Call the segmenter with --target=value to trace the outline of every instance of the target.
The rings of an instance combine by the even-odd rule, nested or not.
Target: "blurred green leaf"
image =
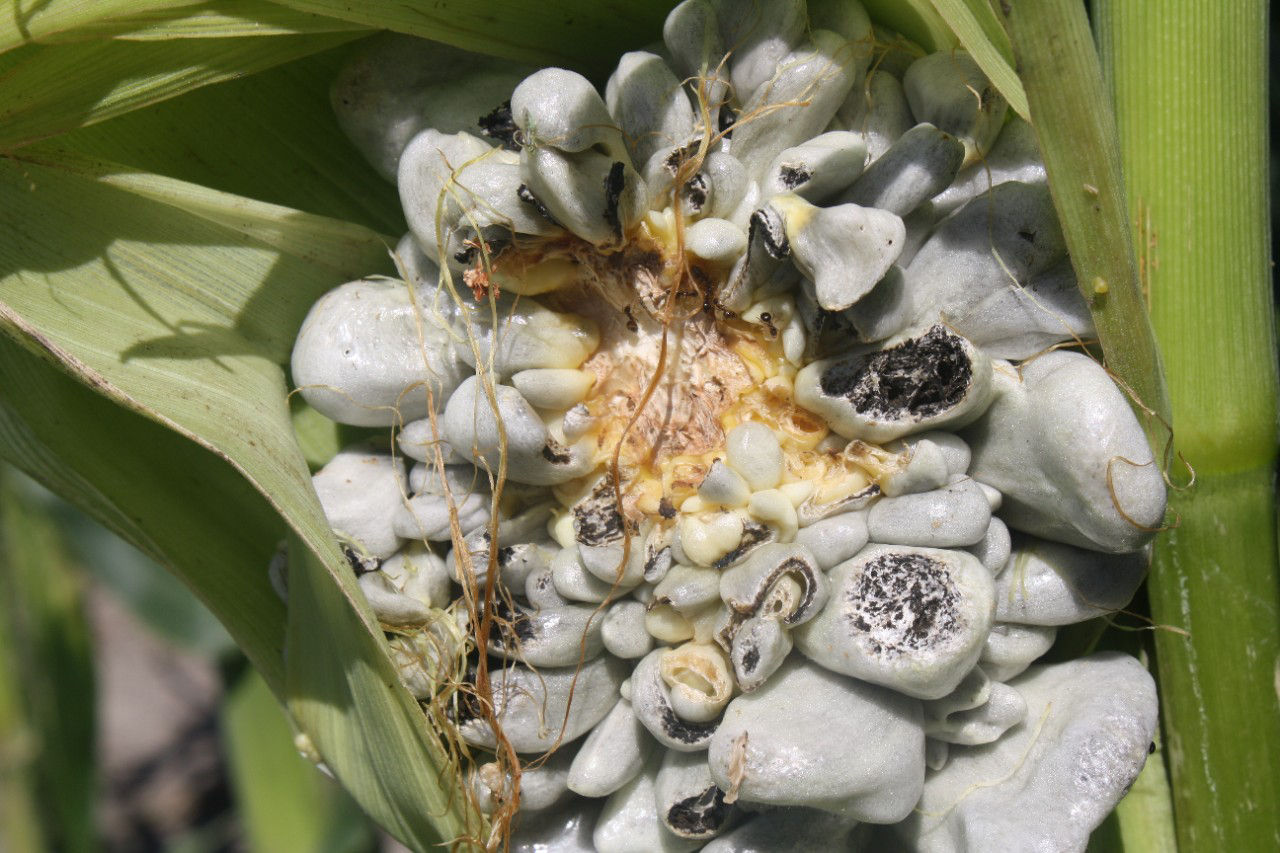
[[[261,677],[251,670],[244,673],[225,700],[222,713],[222,731],[238,812],[249,851],[295,851],[299,853],[342,853],[369,849],[374,841],[368,822],[344,791],[300,755],[293,743],[293,733],[282,709]]]
[[[95,521],[59,499],[60,507],[50,507],[68,548],[86,572],[105,587],[143,623],[170,642],[187,650],[216,660],[235,651],[234,642],[223,626],[180,580],[136,548]]]
[[[67,45],[26,45],[5,55],[0,63],[0,150],[10,150],[179,95],[197,87],[245,76],[337,45],[360,36],[350,33],[169,40],[149,42],[122,42],[106,41]]]
[[[0,624],[9,630],[0,633],[0,645],[7,645],[28,728],[31,766],[42,833],[54,850],[85,851],[97,849],[94,800],[97,779],[94,752],[95,731],[93,663],[80,579],[63,546],[56,524],[32,496],[23,492],[17,475],[5,466],[0,466],[0,586],[7,591],[0,605]]]
[[[100,26],[117,18],[140,14],[181,14],[182,8],[198,5],[202,0],[15,0],[9,12],[0,16],[0,53],[30,42],[39,41],[87,27]]]

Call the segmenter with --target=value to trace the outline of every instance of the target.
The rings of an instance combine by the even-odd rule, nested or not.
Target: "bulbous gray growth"
[[[666,829],[676,836],[692,840],[705,841],[718,835],[728,824],[735,810],[725,799],[726,795],[714,782],[705,756],[700,753],[685,753],[669,751],[664,756],[655,780],[655,796],[659,817]]]
[[[867,158],[867,145],[863,135],[846,131],[830,131],[779,153],[767,171],[763,184],[762,194],[767,197],[784,193],[794,193],[809,202],[816,204],[830,200],[853,183],[862,171]]]
[[[830,571],[831,603],[813,621],[795,630],[796,647],[813,661],[836,672],[877,683],[918,698],[937,699],[951,692],[977,661],[991,624],[995,607],[993,582],[989,572],[973,557],[965,552],[902,546],[869,545],[854,558]]]
[[[1006,497],[1000,514],[1012,528],[1084,548],[1114,553],[1134,552],[1148,542],[1163,519],[1166,494],[1162,475],[1128,402],[1100,365],[1084,355],[1056,350],[1023,364],[1018,370],[997,370],[997,397],[985,416],[964,434],[973,451],[970,474],[996,488]]]
[[[797,402],[824,417],[834,431],[845,437],[882,442],[929,429],[963,426],[978,417],[992,401],[991,363],[987,356],[966,339],[937,324],[921,334],[843,358],[812,362],[797,374],[795,389]]]
[[[833,123],[843,129],[862,134],[866,141],[869,164],[878,161],[902,135],[917,123],[912,114],[900,80],[881,68],[868,73],[864,87],[855,87],[841,106]]]
[[[852,50],[846,40],[829,31],[818,30],[812,33],[812,42],[797,47],[779,62],[771,79],[757,88],[751,98],[745,101],[740,115],[748,117],[736,127],[732,140],[732,150],[754,179],[762,177],[769,163],[783,150],[815,136],[826,127],[866,67],[870,52]],[[750,90],[737,87],[739,93]]]
[[[620,686],[627,674],[623,662],[603,656],[580,667],[543,668],[535,672],[517,664],[492,673],[494,711],[505,737],[518,753],[543,753],[560,739],[563,725],[563,741],[567,743],[585,734],[606,716],[618,699]],[[464,702],[457,728],[466,743],[493,750],[497,742],[492,728]],[[574,701],[570,703],[570,689],[574,691]]]
[[[567,783],[570,789],[584,797],[604,797],[613,793],[636,777],[643,769],[657,747],[634,714],[629,701],[624,698],[619,701],[605,718],[594,727],[578,750],[570,768]]]
[[[988,636],[978,665],[994,681],[1007,682],[1023,672],[1036,660],[1046,653],[1052,646],[1057,634],[1057,627],[1014,624],[996,622]]]
[[[961,853],[972,850],[1043,849],[1084,851],[1090,835],[1132,783],[1143,766],[1156,724],[1156,698],[1153,680],[1135,659],[1112,652],[1061,664],[1033,668],[1010,684],[1027,702],[1026,720],[995,742],[984,746],[952,747],[947,765],[927,779],[918,809],[898,827],[899,834],[912,848],[929,853]]]
[[[387,32],[367,40],[343,68],[331,88],[330,99],[341,128],[361,152],[389,182],[395,180],[400,153],[417,132],[429,126],[443,133],[477,132],[479,119],[508,99],[513,88],[534,68],[453,48],[446,45]]]
[[[967,53],[956,50],[929,54],[919,59],[908,68],[903,80],[904,90],[912,111],[918,121],[927,122],[961,139],[966,149],[966,165],[975,162],[989,150],[1000,130],[1007,108],[1006,102]]]
[[[783,218],[791,256],[800,272],[813,281],[817,302],[826,311],[841,311],[847,309],[872,289],[899,257],[906,232],[902,222],[893,212],[850,203],[826,208],[815,207],[796,195],[785,195],[770,199],[769,203]]]
[[[701,847],[701,841],[678,837],[665,827],[658,815],[656,781],[661,761],[661,756],[655,756],[642,771],[606,800],[596,823],[592,839],[597,853],[680,853]]]
[[[441,408],[443,401],[463,379],[463,369],[450,337],[430,312],[423,310],[423,293],[415,293],[403,282],[380,279],[361,279],[338,287],[321,298],[309,312],[299,332],[291,358],[292,375],[305,400],[323,414],[342,423],[363,426],[387,426],[415,420]]]
[[[614,153],[621,153],[621,135],[603,99],[592,84],[580,74],[562,68],[545,68],[528,76],[516,86],[511,96],[511,113],[515,124],[524,133],[527,144],[539,147],[549,146],[568,153],[582,152],[596,145],[617,149]]]
[[[998,185],[967,203],[935,229],[906,268],[906,283],[915,324],[936,322],[939,318],[997,358],[1028,358],[1057,342],[1093,336],[1092,320],[1066,258],[1066,249],[1047,186],[1009,182]]]
[[[1020,536],[1009,562],[1008,570],[997,580],[997,618],[1004,622],[1056,626],[1075,623],[1110,614],[1124,607],[1131,600],[1146,572],[1148,557],[1145,553],[1105,554],[1057,543]]]
[[[903,217],[948,186],[955,177],[964,159],[964,144],[953,136],[926,123],[916,126],[902,135],[851,187],[844,200],[862,206],[882,209]]]
[[[946,548],[975,545],[984,539],[991,520],[990,508],[985,495],[975,481],[966,478],[937,490],[881,499],[868,510],[867,521],[870,539],[878,543]]]
[[[390,519],[404,504],[406,487],[403,463],[391,456],[357,445],[340,452],[312,477],[312,482],[328,522],[340,536],[357,544],[373,557],[379,559],[389,557],[399,549],[402,539],[394,529]]]
[[[675,75],[659,56],[642,50],[622,55],[616,70],[609,79],[605,89],[605,101],[609,112],[620,125],[623,137],[633,163],[643,164],[661,147],[685,143],[694,134],[694,113],[688,98]]]
[[[1014,117],[970,57],[953,49],[931,55],[871,22],[856,0],[685,0],[668,15],[662,48],[625,54],[601,91],[572,70],[543,69],[494,92],[502,64],[460,59],[434,93],[400,96],[443,51],[370,81],[376,63],[357,61],[339,91],[367,98],[343,120],[370,123],[352,136],[381,170],[394,160],[409,232],[394,252],[403,282],[353,281],[317,305],[294,350],[295,373],[315,407],[345,423],[400,427],[395,455],[352,449],[316,474],[316,487],[410,691],[437,702],[447,666],[480,652],[459,589],[494,582],[497,620],[485,647],[506,738],[530,757],[558,740],[572,684],[569,724],[556,757],[529,780],[512,847],[594,851],[830,849],[859,841],[857,821],[895,823],[917,849],[1027,849],[1046,839],[1077,847],[1136,773],[1154,705],[1135,663],[1107,657],[1034,668],[1063,625],[1123,606],[1142,576],[1143,546],[1164,512],[1164,484],[1127,403],[1103,370],[1083,355],[1041,351],[1094,334],[1057,221],[1032,128]],[[464,689],[453,720],[470,745],[491,750],[497,739]],[[474,774],[482,806],[509,801],[512,770],[496,758]]]
[[[738,801],[776,806],[807,806],[866,822],[892,823],[905,818],[917,801],[924,778],[924,755],[920,703],[892,691],[841,676],[794,657],[759,690],[733,699],[711,741],[708,754],[712,777],[722,790],[736,793]]]
[[[549,485],[567,481],[587,473],[593,464],[582,448],[561,446],[549,434],[535,411],[514,388],[494,383],[493,388],[497,407],[488,397],[477,375],[464,381],[450,398],[441,421],[444,436],[457,451],[471,453],[493,470],[497,470],[505,438],[507,475],[514,480],[535,485]]]

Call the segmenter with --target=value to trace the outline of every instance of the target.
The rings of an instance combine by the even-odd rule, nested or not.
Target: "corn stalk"
[[[1099,0],[1095,5],[1100,48],[1117,109],[1130,204],[1153,320],[1166,360],[1178,449],[1196,473],[1196,485],[1173,496],[1179,526],[1157,542],[1150,592],[1153,619],[1190,633],[1157,632],[1155,642],[1180,850],[1275,849],[1280,840],[1280,715],[1276,679],[1280,650],[1280,599],[1277,580],[1275,492],[1277,380],[1269,250],[1267,97],[1269,6],[1261,0],[1209,5],[1182,0],[1160,3]]]

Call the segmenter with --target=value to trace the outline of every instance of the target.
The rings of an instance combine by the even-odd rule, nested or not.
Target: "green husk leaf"
[[[352,22],[306,13],[258,0],[214,0],[174,9],[165,4],[134,11],[127,9],[121,14],[84,22],[71,29],[43,34],[35,40],[42,44],[66,44],[102,38],[139,41],[174,39],[219,38],[366,31],[367,27]]]
[[[370,848],[372,839],[369,825],[350,798],[297,752],[289,722],[266,683],[251,669],[240,677],[224,702],[221,713],[222,731],[236,807],[249,850],[290,850],[302,853],[353,853]]]
[[[36,42],[87,27],[104,26],[114,19],[142,14],[181,14],[184,8],[197,5],[203,0],[45,0],[45,2],[14,2],[11,12],[0,16],[0,54],[30,42]]]
[[[151,42],[98,42],[74,45],[26,45],[4,56],[0,77],[0,150],[11,150],[76,128],[91,125],[205,85],[248,75],[337,45],[360,36],[359,32],[238,38],[183,39]]]
[[[26,347],[39,348],[40,341],[28,338],[18,344],[21,331],[6,324],[0,327],[0,455],[56,493],[67,498],[182,578],[216,615],[265,679],[279,691],[283,691],[284,608],[261,569],[283,535],[283,525],[267,503],[229,464],[172,431],[113,402]]]
[[[1074,0],[1025,0],[1016,4],[1000,3],[1003,22],[1008,31],[1030,107],[1031,119],[1045,163],[1050,187],[1082,294],[1090,307],[1109,371],[1130,390],[1158,459],[1169,438],[1170,410],[1160,354],[1148,319],[1128,223],[1115,124],[1084,8]]]
[[[361,600],[310,484],[309,472],[292,434],[281,362],[286,361],[303,314],[320,294],[354,274],[376,271],[385,241],[364,229],[108,164],[43,146],[23,153],[33,160],[6,163],[0,172],[0,271],[0,321],[30,349],[52,355],[81,379],[125,406],[192,439],[232,464],[274,506],[273,519],[283,518],[306,548],[294,547],[295,566],[308,566],[291,609],[324,612],[318,624],[328,648],[290,654],[289,696],[302,703],[296,717],[368,812],[405,840],[457,835],[466,802],[429,787],[447,780],[420,712],[396,680],[382,649],[377,625],[353,603]],[[374,673],[384,686],[379,697],[350,696],[362,730],[353,736],[333,731],[351,708],[306,702],[319,691],[327,700],[339,697],[332,688],[361,673]],[[405,786],[385,787],[383,762],[387,754],[404,764]],[[265,553],[237,564],[265,587]],[[346,254],[311,248],[328,239],[343,239]],[[365,739],[362,751],[345,749],[348,735]],[[200,591],[211,579],[192,574],[187,578]],[[295,626],[293,648],[308,637]],[[424,813],[423,801],[442,806]],[[333,655],[334,642],[346,651]]]
[[[97,778],[94,754],[94,674],[89,632],[84,612],[82,580],[61,542],[56,524],[11,468],[0,466],[0,583],[6,591],[0,609],[0,645],[10,648],[12,672],[22,686],[19,700],[24,707],[28,754],[41,834],[54,849],[87,852],[97,848],[94,809]]]
[[[862,0],[862,4],[874,22],[897,32],[918,44],[928,52],[952,48],[957,44],[956,36],[930,0]]]
[[[1025,93],[1022,84],[1012,66],[1012,49],[1008,37],[987,0],[931,0],[934,8],[954,33],[961,45],[972,57],[1015,112],[1024,119],[1029,119],[1029,112]]]
[[[358,621],[350,601],[360,599],[359,615],[370,629],[376,630],[375,618],[356,592],[354,576],[348,571],[337,586],[310,550],[293,539],[289,551],[289,611],[287,661],[287,708],[333,772],[371,818],[412,849],[419,850],[463,838],[484,838],[484,826],[479,816],[469,809],[454,782],[460,775],[435,735],[423,726],[423,715],[401,682],[389,658],[376,646],[371,632],[341,625]]]
[[[346,139],[335,120],[329,101],[329,85],[356,43],[325,51],[248,77],[198,89],[175,98],[60,137],[58,143],[88,156],[319,215],[361,224],[384,234],[398,235],[405,230],[397,189],[378,175]]]
[[[367,0],[358,4],[340,0],[279,0],[282,4],[298,10],[427,38],[479,53],[542,65],[559,65],[602,75],[612,71],[619,55],[659,37],[664,16],[675,4],[669,0],[563,0],[551,4],[537,0],[493,0],[481,4],[462,0]]]

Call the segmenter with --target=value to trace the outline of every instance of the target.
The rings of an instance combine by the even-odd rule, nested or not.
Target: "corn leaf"
[[[116,19],[141,14],[181,14],[184,8],[198,5],[202,0],[14,0],[9,11],[0,16],[0,54],[27,43],[36,42],[88,27],[101,27]]]
[[[345,33],[133,42],[102,41],[79,45],[27,45],[4,55],[0,68],[0,150],[10,150],[176,96],[197,87],[245,76],[337,45],[361,35],[357,33]]]
[[[597,75],[608,75],[622,52],[641,47],[660,36],[664,16],[676,4],[670,0],[560,0],[554,4],[532,0],[493,0],[481,4],[467,0],[366,0],[357,4],[341,0],[279,0],[282,4],[298,10],[432,39],[479,53],[543,65],[561,65]]]
[[[329,105],[328,87],[351,48],[345,45],[247,77],[192,91],[184,95],[60,137],[57,143],[89,156],[315,214],[361,224],[385,234],[400,235],[405,229],[397,189],[378,175],[343,136]]]
[[[268,500],[301,541],[293,562],[309,567],[290,606],[291,646],[306,649],[289,655],[288,690],[300,723],[369,813],[406,841],[458,834],[462,801],[439,791],[442,769],[438,745],[422,730],[423,716],[390,670],[375,622],[353,603],[362,600],[324,518],[291,429],[282,369],[303,314],[321,293],[344,280],[386,265],[384,240],[361,228],[94,160],[61,149],[32,148],[0,168],[0,321],[26,348],[51,355],[82,379],[121,404],[186,436],[230,463]],[[265,587],[264,552],[242,560],[236,570],[258,574],[258,588]],[[298,624],[314,619],[327,647],[313,649]],[[389,785],[384,758],[393,754],[405,785]],[[378,696],[367,697],[353,673],[377,679]],[[215,578],[192,572],[185,577],[199,592]],[[347,749],[346,736],[368,739],[359,750]],[[343,721],[359,723],[358,734],[343,734]],[[221,617],[226,601],[209,602]],[[424,801],[441,807],[423,812]]]
[[[214,0],[193,5],[185,4],[175,9],[169,4],[157,4],[151,8],[138,9],[137,4],[127,7],[119,14],[83,22],[71,29],[42,34],[33,40],[43,44],[66,44],[105,38],[140,41],[282,35],[363,31],[369,28],[353,22],[306,13],[258,0]]]
[[[1115,123],[1084,8],[1074,0],[1025,0],[1016,4],[1001,3],[1002,20],[1008,31],[1030,106],[1031,119],[1048,172],[1049,184],[1081,291],[1091,310],[1108,369],[1132,391],[1156,455],[1168,443],[1170,410],[1161,359],[1147,314],[1128,222]]]
[[[97,848],[94,806],[97,779],[94,755],[94,674],[88,627],[83,610],[82,580],[61,542],[54,521],[13,469],[0,465],[0,580],[6,593],[0,607],[0,645],[7,645],[12,675],[19,685],[28,738],[26,745],[41,834],[53,849],[88,852]]]
[[[11,639],[13,632],[8,608],[0,608],[0,757],[0,832],[0,849],[44,853],[49,847],[42,830],[37,800],[34,760],[36,750],[31,722],[24,701],[25,688],[24,675],[18,661],[17,644]],[[6,557],[0,551],[0,560]]]
[[[0,455],[58,494],[63,495],[182,578],[220,620],[265,679],[282,691],[285,612],[262,570],[283,535],[283,525],[267,503],[229,464],[170,430],[116,404],[16,341],[12,328],[1,327],[7,334],[0,334]]]
[[[1022,84],[1012,66],[1012,49],[1008,37],[987,0],[932,0],[933,7],[954,33],[963,47],[973,58],[1016,113],[1024,119],[1030,117],[1025,93]]]
[[[915,42],[928,51],[949,49],[957,44],[957,38],[930,0],[862,0],[862,4],[874,22],[898,32]]]
[[[372,819],[414,850],[424,850],[438,844],[464,838],[483,838],[481,819],[467,809],[456,787],[457,769],[450,764],[437,737],[423,726],[423,716],[407,693],[388,657],[369,651],[369,632],[334,629],[350,614],[350,602],[310,551],[295,540],[289,550],[289,594],[287,707],[337,777]],[[366,605],[360,611],[368,622],[374,621]],[[345,586],[354,587],[354,579],[348,572]]]
[[[296,851],[300,853],[343,853],[369,849],[372,841],[369,825],[348,796],[297,752],[289,722],[267,685],[256,672],[249,670],[239,678],[224,702],[221,714],[221,726],[234,794],[248,849],[258,851]]]

